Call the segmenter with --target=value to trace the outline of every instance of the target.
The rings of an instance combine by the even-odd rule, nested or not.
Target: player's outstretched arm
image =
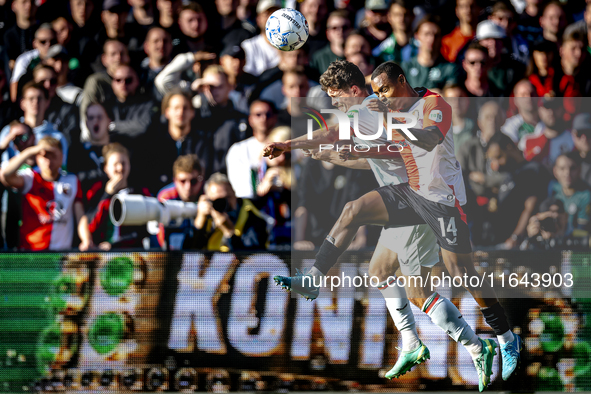
[[[323,128],[314,131],[312,135],[312,139],[308,139],[308,135],[303,135],[292,140],[288,140],[284,142],[279,142],[267,144],[263,150],[263,156],[272,159],[281,156],[284,152],[288,152],[295,149],[318,149],[321,144],[333,144],[338,138],[338,124],[330,127],[327,129]]]
[[[363,158],[348,160],[342,158],[339,152],[333,150],[323,149],[321,150],[305,150],[304,154],[316,160],[324,161],[347,168],[363,170],[370,170],[371,168],[367,160]]]

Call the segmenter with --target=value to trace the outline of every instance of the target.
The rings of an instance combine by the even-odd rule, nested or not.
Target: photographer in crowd
[[[572,234],[567,232],[567,228],[568,216],[564,209],[563,201],[553,198],[549,198],[541,203],[540,208],[540,212],[530,218],[527,228],[527,238],[520,246],[520,250],[541,250],[560,249],[568,245],[572,248],[573,242]]]
[[[199,199],[197,216],[194,223],[197,230],[192,247],[213,251],[223,251],[253,249],[265,249],[270,229],[274,224],[274,220],[270,217],[257,209],[250,200],[237,198],[226,175],[219,173],[214,173],[204,185],[204,194]]]

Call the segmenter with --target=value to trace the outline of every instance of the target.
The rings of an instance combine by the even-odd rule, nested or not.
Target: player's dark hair
[[[349,90],[352,86],[356,86],[362,89],[366,89],[365,78],[362,73],[356,65],[345,60],[338,60],[331,63],[327,70],[321,75],[319,82],[323,91],[327,91],[329,88],[339,90]]]
[[[373,81],[377,77],[383,73],[385,73],[388,78],[391,82],[396,82],[401,74],[406,78],[404,72],[400,66],[396,63],[392,61],[381,63],[373,72],[371,77]]]

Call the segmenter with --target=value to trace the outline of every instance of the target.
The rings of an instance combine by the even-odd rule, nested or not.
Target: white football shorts
[[[378,242],[390,250],[397,253],[402,274],[406,276],[413,275],[420,275],[421,271],[420,266],[430,268],[439,262],[439,247],[436,236],[427,224],[420,225],[382,229]]]

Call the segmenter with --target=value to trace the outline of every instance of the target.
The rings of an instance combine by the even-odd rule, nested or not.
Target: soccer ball
[[[268,19],[266,23],[266,35],[269,42],[276,48],[283,51],[291,51],[301,48],[309,37],[309,28],[308,23],[304,16],[299,11],[288,8],[284,8],[274,12]]]

